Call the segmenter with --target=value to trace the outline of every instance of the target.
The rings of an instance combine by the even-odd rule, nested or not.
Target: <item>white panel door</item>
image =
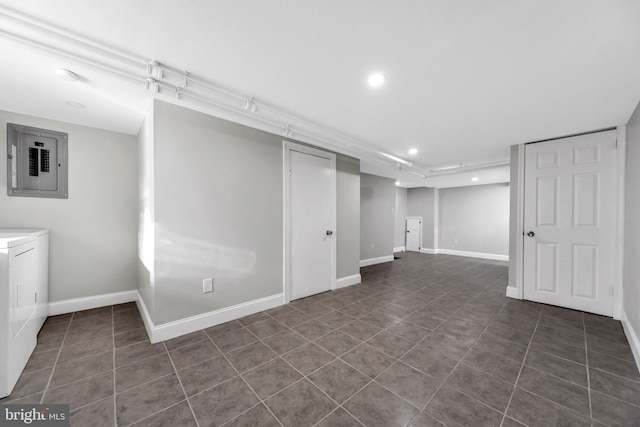
[[[330,290],[332,282],[332,208],[333,204],[332,177],[332,159],[291,150],[289,159],[290,179],[289,177],[290,239],[290,299],[293,300]]]
[[[421,244],[422,225],[421,227],[422,218],[418,217],[407,217],[406,228],[406,237],[405,250],[407,251],[420,252]]]
[[[525,151],[524,264],[524,299],[610,316],[613,314],[613,288],[616,221],[616,134],[614,130],[526,145]]]

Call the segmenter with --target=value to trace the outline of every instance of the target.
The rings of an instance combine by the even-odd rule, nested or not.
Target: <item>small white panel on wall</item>
[[[57,198],[68,198],[68,168],[67,159],[68,135],[65,133],[14,124],[8,123],[7,128],[7,192],[9,196]]]

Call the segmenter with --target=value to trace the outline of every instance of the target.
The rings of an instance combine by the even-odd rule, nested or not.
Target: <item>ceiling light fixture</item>
[[[82,109],[86,108],[87,107],[83,104],[77,102],[71,101],[65,101],[65,104],[70,107]]]
[[[472,177],[471,180],[475,182],[476,182],[480,179],[477,177]]]
[[[79,76],[75,73],[69,70],[60,68],[56,70],[56,75],[61,79],[70,82],[76,82],[79,80]]]
[[[412,148],[407,152],[411,155],[416,155],[418,152],[419,151],[415,148]]]
[[[385,82],[386,78],[383,74],[379,73],[375,73],[371,75],[370,75],[368,79],[368,82],[370,86],[374,87],[378,87],[382,85]]]

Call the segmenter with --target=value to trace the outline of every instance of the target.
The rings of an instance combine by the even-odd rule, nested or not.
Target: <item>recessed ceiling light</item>
[[[76,82],[79,80],[79,76],[75,73],[69,70],[60,68],[56,70],[56,75],[61,79],[70,82]]]
[[[471,180],[475,182],[479,180],[479,178],[477,177],[472,177]]]
[[[400,184],[399,180],[398,182],[397,180],[395,183],[396,186],[399,186]]]
[[[412,148],[408,151],[410,155],[414,155],[418,153],[418,150],[416,148]]]
[[[383,74],[379,73],[375,73],[371,75],[370,75],[368,79],[368,82],[370,86],[374,87],[378,87],[382,85],[385,82],[386,78]]]
[[[71,107],[76,108],[83,109],[87,107],[83,104],[77,102],[71,101],[65,101],[65,104]]]

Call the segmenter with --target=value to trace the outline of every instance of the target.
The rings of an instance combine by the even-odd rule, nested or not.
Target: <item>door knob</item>
[[[327,236],[331,236],[333,233],[333,231],[329,230],[327,230],[326,233]]]
[[[529,231],[527,234],[527,236],[532,237],[536,236],[534,235],[536,234],[532,231]]]
[[[407,230],[406,233],[409,233],[411,231]]]

